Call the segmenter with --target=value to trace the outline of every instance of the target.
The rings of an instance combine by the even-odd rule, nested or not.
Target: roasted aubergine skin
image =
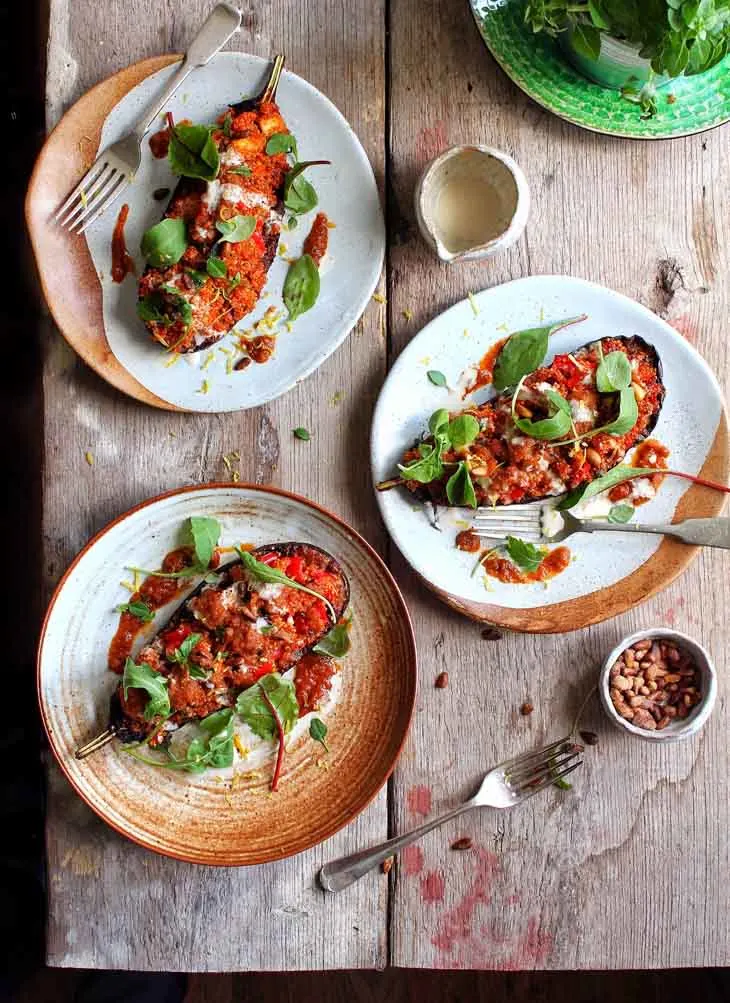
[[[537,440],[526,435],[515,426],[511,413],[512,392],[503,393],[478,406],[468,407],[459,413],[472,415],[479,420],[480,431],[475,441],[462,450],[444,452],[443,461],[454,463],[467,460],[478,506],[506,505],[536,501],[560,495],[607,472],[622,461],[630,449],[651,434],[657,422],[665,394],[659,358],[655,349],[638,336],[628,338],[608,337],[599,340],[603,354],[618,351],[627,354],[632,370],[632,384],[637,401],[639,418],[632,430],[624,435],[601,433],[588,437],[584,442],[565,445]],[[617,416],[618,394],[600,394],[596,387],[596,370],[601,360],[597,342],[593,342],[568,355],[557,355],[552,363],[535,371],[525,379],[519,398],[526,416],[538,420],[547,415],[547,405],[542,391],[549,386],[570,402],[577,438],[609,423]],[[447,506],[446,484],[454,466],[441,478],[425,484],[405,479],[405,487],[420,499]],[[403,456],[404,466],[419,459],[419,452],[414,447]]]
[[[335,625],[323,601],[305,592],[283,585],[251,581],[239,559],[219,569],[220,578],[215,584],[203,583],[184,601],[165,626],[139,653],[134,661],[145,664],[166,677],[172,713],[167,722],[145,720],[144,713],[148,697],[143,690],[129,688],[126,699],[120,684],[111,700],[110,725],[123,742],[141,741],[155,735],[152,744],[164,741],[177,726],[234,705],[238,694],[272,671],[282,673],[293,667]],[[252,551],[253,556],[327,598],[339,621],[349,604],[349,582],[337,561],[325,551],[306,543],[278,543]],[[186,666],[171,658],[183,640],[193,634],[201,635]],[[189,667],[205,671],[207,678],[192,678]]]
[[[220,173],[213,182],[183,177],[176,186],[163,218],[182,218],[186,224],[188,247],[179,262],[167,268],[146,267],[137,289],[141,301],[153,293],[159,301],[164,320],[144,320],[150,335],[167,350],[180,354],[202,351],[216,343],[256,306],[267,279],[267,273],[276,254],[284,212],[283,187],[289,164],[284,153],[266,154],[266,143],[273,134],[289,132],[275,102],[253,101],[230,107],[218,120],[220,127],[212,134],[220,155]],[[237,215],[256,217],[256,227],[251,236],[237,243],[222,241],[215,222],[231,219]],[[213,256],[225,262],[226,276],[214,277],[206,272],[207,261]],[[189,319],[184,315],[189,307]]]

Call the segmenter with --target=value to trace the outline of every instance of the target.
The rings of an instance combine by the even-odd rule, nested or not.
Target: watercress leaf
[[[217,256],[210,256],[206,262],[206,270],[209,275],[214,278],[224,278],[227,274],[227,263]]]
[[[637,402],[632,386],[620,391],[619,398],[619,413],[613,421],[606,425],[602,426],[601,431],[615,435],[624,435],[632,430],[638,420],[639,415]],[[593,429],[590,434],[595,435],[598,430]]]
[[[182,257],[188,247],[187,230],[185,222],[182,218],[166,218],[144,232],[141,243],[141,251],[149,265],[155,268],[166,268],[178,262]]]
[[[572,410],[569,402],[556,391],[548,387],[544,392],[547,399],[555,406],[556,410],[568,416],[572,420]]]
[[[566,327],[584,321],[586,316],[569,318],[555,323],[513,333],[508,339],[501,350],[495,363],[492,382],[496,390],[501,391],[516,385],[525,376],[539,368],[543,362],[548,349],[549,337]]]
[[[425,443],[418,447],[422,458],[412,462],[405,466],[399,465],[400,476],[405,480],[414,480],[419,483],[426,484],[438,479],[443,475],[444,469],[442,459],[442,448],[439,442],[431,445]]]
[[[444,409],[439,409],[430,416],[428,425],[430,432],[434,434],[434,435],[449,425],[450,416],[448,410]]]
[[[448,384],[445,376],[442,372],[435,370],[428,370],[426,376],[433,385],[440,387],[444,387]]]
[[[472,415],[466,414],[457,417],[448,424],[446,433],[452,446],[457,449],[470,445],[476,438],[480,430],[480,426],[478,420]]]
[[[247,239],[252,235],[256,227],[257,220],[255,216],[237,214],[229,220],[217,220],[215,226],[222,235],[218,243],[228,242],[233,243],[237,243]]]
[[[633,517],[635,510],[633,506],[629,504],[619,504],[612,506],[607,517],[609,522],[620,524],[628,523]]]
[[[292,153],[295,159],[298,159],[297,143],[295,137],[290,133],[274,133],[268,140],[266,144],[265,151],[268,155],[273,155],[283,153],[285,154]]]
[[[298,163],[288,171],[285,178],[283,194],[285,207],[296,216],[310,211],[316,206],[318,201],[316,193],[313,187],[301,174],[309,167],[319,165],[328,165],[329,161],[307,161]]]
[[[312,651],[334,658],[341,658],[345,656],[350,649],[351,643],[347,624],[343,623],[337,625],[323,638],[313,647]]]
[[[239,694],[236,703],[236,713],[259,738],[273,739],[277,733],[275,718],[260,691],[264,691],[278,714],[285,732],[289,731],[298,717],[299,711],[294,684],[290,681],[283,679],[279,673],[272,673],[262,677],[255,685]]]
[[[320,278],[318,268],[309,254],[304,254],[290,266],[283,286],[283,301],[289,313],[289,320],[292,321],[311,308],[317,300],[320,290]]]
[[[624,390],[631,385],[632,375],[631,367],[626,354],[620,351],[614,351],[605,356],[600,363],[596,372],[596,385],[599,392],[606,393]]]
[[[603,475],[588,483],[580,486],[569,493],[556,505],[556,509],[563,511],[573,507],[581,500],[587,500],[624,482],[642,476],[649,476],[657,473],[656,468],[644,467],[639,468],[626,465],[618,465]]]
[[[121,604],[115,608],[117,612],[128,613],[141,621],[145,623],[151,622],[154,618],[154,613],[150,606],[142,600],[133,600],[127,603]]]
[[[314,740],[320,743],[327,752],[329,751],[325,741],[328,730],[327,726],[318,718],[313,718],[310,723],[309,734]]]
[[[172,128],[168,153],[168,159],[171,171],[176,175],[212,181],[217,177],[220,167],[220,159],[217,147],[212,137],[212,129],[207,126],[181,124]]]
[[[506,546],[507,553],[515,564],[524,571],[531,572],[537,570],[541,563],[544,555],[542,551],[532,544],[519,538],[512,536],[508,536]]]
[[[144,711],[145,720],[150,720],[156,717],[166,717],[170,715],[171,707],[167,687],[168,681],[166,677],[156,672],[146,663],[136,664],[133,659],[128,657],[125,663],[122,681],[122,686],[125,700],[127,699],[128,689],[142,689],[148,694],[149,699]]]
[[[189,518],[189,529],[193,544],[196,561],[201,568],[208,568],[219,540],[221,532],[220,523],[215,518],[194,516]]]
[[[207,276],[206,272],[186,267],[185,272],[192,280],[196,288],[199,288],[203,286],[207,280]]]
[[[236,548],[236,552],[250,577],[256,581],[266,583],[280,584],[308,594],[318,599],[324,603],[328,610],[332,620],[336,622],[337,618],[334,608],[329,600],[318,592],[290,578],[279,570],[259,561],[249,553]]]
[[[452,505],[473,508],[477,508],[477,501],[472,480],[466,462],[462,461],[447,482],[446,489],[447,498]]]

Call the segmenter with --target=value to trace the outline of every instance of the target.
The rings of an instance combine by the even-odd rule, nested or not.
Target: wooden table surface
[[[165,489],[223,478],[222,454],[239,451],[241,479],[305,493],[347,519],[386,555],[407,597],[419,640],[420,690],[411,733],[391,784],[358,820],[324,845],[293,859],[258,869],[226,870],[185,865],[153,855],[120,838],[89,811],[49,762],[47,845],[49,862],[48,963],[54,966],[211,971],[408,967],[510,969],[627,968],[730,964],[730,925],[727,673],[727,555],[704,553],[667,592],[617,620],[568,636],[483,638],[481,629],[444,608],[422,588],[384,537],[365,462],[371,412],[388,365],[425,322],[470,291],[528,274],[557,273],[588,277],[640,300],[674,324],[702,353],[728,387],[730,129],[656,143],[620,141],[582,132],[545,113],[512,85],[487,55],[463,0],[246,1],[236,48],[266,56],[283,49],[289,67],[325,92],[345,114],[364,143],[384,192],[390,246],[382,289],[388,304],[373,303],[344,345],[308,380],[271,405],[235,415],[179,416],[139,406],[106,386],[76,358],[50,322],[45,336],[45,445],[44,522],[46,595],[88,536],[134,504]],[[430,836],[387,876],[375,872],[341,895],[325,897],[313,884],[321,862],[402,829],[470,792],[486,766],[528,745],[564,733],[604,654],[624,633],[649,623],[674,625],[700,638],[716,656],[722,694],[711,722],[697,740],[657,749],[614,732],[592,703],[586,721],[601,735],[569,795],[554,790],[510,815],[484,811]],[[450,143],[489,142],[513,154],[528,174],[535,201],[527,233],[516,247],[493,262],[450,268],[437,263],[417,237],[411,205],[415,179],[425,162]],[[50,0],[47,107],[49,127],[91,85],[134,60],[184,48],[210,4],[205,0],[129,0],[100,6],[91,0]],[[306,450],[290,434],[298,424],[316,431]],[[470,836],[474,847],[462,853],[448,849],[455,837]],[[449,687],[436,690],[434,678],[448,669]],[[535,713],[521,718],[518,708],[529,699]]]

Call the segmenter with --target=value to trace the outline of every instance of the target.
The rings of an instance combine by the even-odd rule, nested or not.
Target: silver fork
[[[606,521],[578,519],[569,512],[556,511],[550,504],[533,504],[479,509],[475,515],[472,530],[479,537],[492,542],[504,541],[507,536],[515,536],[532,543],[552,544],[561,542],[578,533],[610,532],[655,534],[667,536],[685,543],[716,548],[730,549],[730,519],[721,517],[684,520],[675,524],[654,524],[613,523]]]
[[[319,884],[327,891],[340,891],[352,884],[392,855],[418,840],[431,831],[477,807],[512,808],[571,773],[581,765],[583,747],[573,743],[569,735],[538,750],[522,755],[498,765],[486,774],[476,794],[464,803],[416,828],[380,844],[336,860],[322,867],[319,873]]]
[[[145,135],[160,112],[184,81],[195,68],[205,65],[222,47],[240,26],[241,13],[228,3],[220,3],[211,12],[188,49],[177,71],[170,80],[164,92],[127,135],[103,151],[55,214],[54,219],[72,232],[83,233],[121,194],[132,180],[141,163],[141,145]]]

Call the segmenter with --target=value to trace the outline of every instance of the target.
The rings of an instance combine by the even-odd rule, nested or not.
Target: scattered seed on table
[[[449,679],[448,672],[442,672],[437,676],[434,684],[437,689],[445,689],[448,685]]]
[[[534,707],[530,702],[526,702],[521,705],[520,710],[520,714],[523,716],[528,716],[533,713]]]
[[[383,874],[388,874],[392,868],[394,863],[394,857],[390,856],[384,860],[381,864],[381,870]]]
[[[473,840],[469,837],[460,837],[451,844],[451,850],[461,851],[466,850],[471,848],[473,844]]]

